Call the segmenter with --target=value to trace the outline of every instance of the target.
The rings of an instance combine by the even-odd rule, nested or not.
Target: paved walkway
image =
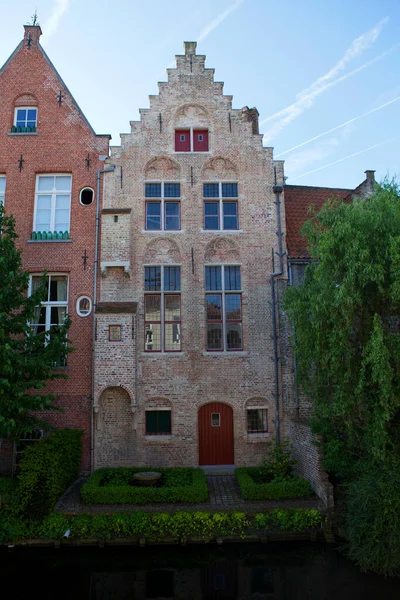
[[[237,510],[250,513],[270,510],[274,508],[288,508],[295,507],[324,509],[316,495],[307,499],[272,501],[274,500],[256,501],[245,500],[241,497],[240,490],[234,475],[221,475],[208,475],[207,480],[209,488],[209,501],[197,504],[185,504],[181,503],[167,504],[148,504],[144,505],[130,504],[101,505],[97,504],[91,505],[81,503],[80,496],[80,488],[86,479],[79,479],[66,493],[56,506],[56,511],[64,513],[106,513],[143,511],[150,512],[206,511],[213,512],[224,510]]]

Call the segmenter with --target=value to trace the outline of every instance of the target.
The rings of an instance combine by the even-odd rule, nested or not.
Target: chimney
[[[24,40],[26,44],[29,48],[32,43],[38,43],[41,35],[42,35],[42,31],[39,25],[24,25],[25,32],[24,36]]]
[[[252,122],[252,133],[255,135],[259,134],[259,124],[258,120],[259,114],[258,110],[254,107],[250,109],[247,106],[242,108],[242,113],[243,119],[247,121]]]
[[[197,42],[184,42],[185,54],[187,57],[192,55],[196,55],[196,52]]]
[[[375,181],[375,175],[374,177],[375,170],[366,170],[365,172],[367,181],[374,183]]]

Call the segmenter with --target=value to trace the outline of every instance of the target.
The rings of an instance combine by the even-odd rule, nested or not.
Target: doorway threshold
[[[205,474],[209,476],[214,475],[234,475],[235,465],[202,465],[198,468],[201,468],[205,473]]]

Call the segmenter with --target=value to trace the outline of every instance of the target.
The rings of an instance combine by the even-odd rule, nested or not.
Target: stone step
[[[201,466],[200,468],[204,471],[207,476],[233,475],[234,474],[235,466],[233,465],[210,465],[208,466]]]

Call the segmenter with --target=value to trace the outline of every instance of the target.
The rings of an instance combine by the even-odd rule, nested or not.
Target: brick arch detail
[[[209,114],[206,108],[199,104],[194,103],[190,103],[179,107],[176,111],[174,119],[174,126],[177,128],[194,126],[195,127],[209,127]]]
[[[201,173],[202,179],[207,180],[237,180],[239,177],[239,173],[238,169],[234,163],[230,160],[226,158],[222,157],[215,157],[206,162],[204,166]]]
[[[168,398],[162,397],[151,397],[153,398],[148,398],[144,403],[144,408],[145,410],[149,408],[171,408],[172,410],[172,403]]]
[[[29,92],[25,92],[27,93],[20,94],[14,98],[14,102],[13,103],[14,107],[23,106],[31,106],[36,107],[38,106],[38,102],[37,97],[33,94]]]
[[[128,386],[124,384],[121,384],[117,382],[110,382],[107,384],[103,385],[97,390],[96,397],[96,404],[98,405],[104,392],[109,389],[115,388],[124,390],[128,395],[131,403],[135,402],[134,401],[135,395],[133,389]]]
[[[261,407],[259,408],[265,407],[269,408],[271,404],[271,402],[267,400],[267,398],[260,396],[253,396],[255,397],[248,398],[244,403],[244,408],[246,409],[249,407]]]
[[[222,237],[218,237],[218,238],[211,240],[208,244],[205,249],[204,259],[206,263],[231,263],[240,261],[240,251],[237,243],[230,239]]]
[[[180,165],[169,157],[165,156],[159,156],[150,160],[146,165],[144,171],[145,180],[158,180],[173,181],[181,179],[181,170]]]
[[[144,264],[176,264],[181,262],[181,253],[178,244],[174,241],[165,237],[161,237],[148,243],[144,250],[143,261]]]

